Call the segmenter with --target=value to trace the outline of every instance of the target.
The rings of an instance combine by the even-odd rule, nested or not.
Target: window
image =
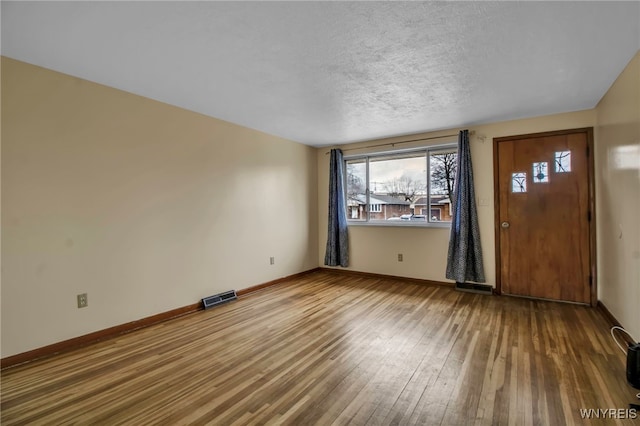
[[[566,173],[571,171],[571,151],[560,151],[555,153],[555,173]]]
[[[345,168],[347,217],[350,223],[358,223],[394,225],[411,225],[422,226],[436,224],[451,223],[453,190],[457,164],[457,148],[454,144],[399,152],[349,157],[345,158]]]
[[[548,162],[533,162],[533,172],[532,174],[534,183],[549,183],[548,168]]]
[[[512,173],[512,193],[527,193],[527,176],[526,172],[518,172],[516,173]]]

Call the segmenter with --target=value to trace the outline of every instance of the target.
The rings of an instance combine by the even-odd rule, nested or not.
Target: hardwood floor
[[[321,270],[244,297],[235,302],[199,312],[62,355],[2,371],[1,424],[25,424],[289,424],[426,425],[501,424],[530,425],[593,424],[631,424],[632,420],[582,420],[580,409],[627,408],[637,392],[626,383],[624,357],[609,337],[607,323],[597,310],[582,306],[457,292],[449,287],[421,285],[401,280],[351,276]]]

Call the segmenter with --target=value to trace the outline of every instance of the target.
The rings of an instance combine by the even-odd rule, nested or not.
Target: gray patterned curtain
[[[325,259],[324,264],[330,266],[340,266],[344,267],[348,266],[348,235],[344,187],[343,158],[341,149],[332,149],[330,155],[329,207],[328,224],[328,232]]]
[[[459,132],[457,169],[454,187],[453,213],[446,271],[446,277],[461,283],[472,281],[480,283],[485,282],[482,254],[475,196],[468,130]]]

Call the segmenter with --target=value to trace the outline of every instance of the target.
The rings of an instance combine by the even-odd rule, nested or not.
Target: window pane
[[[548,169],[548,162],[533,162],[533,183],[545,183],[549,182]]]
[[[396,221],[398,225],[421,224],[418,222],[451,223],[452,200],[457,164],[457,150],[455,146],[450,146],[388,154],[376,154],[369,156],[345,160],[345,175],[347,202],[347,216],[350,221],[376,222],[392,225],[388,221]]]
[[[429,220],[433,222],[450,222],[451,220],[453,192],[457,167],[457,151],[454,147],[446,150],[432,151],[430,154],[429,164],[430,168],[430,192],[429,209],[430,213]]]
[[[512,193],[522,193],[527,192],[526,172],[520,172],[518,173],[512,173]]]
[[[369,179],[370,201],[372,205],[379,205],[379,211],[370,210],[370,221],[391,220],[411,220],[414,212],[412,208],[415,201],[426,194],[426,152],[411,153],[369,158]]]
[[[347,197],[346,201],[347,207],[347,218],[353,220],[366,220],[366,159],[346,160],[346,181]]]
[[[559,173],[570,172],[571,170],[571,151],[561,151],[555,153],[555,172]]]

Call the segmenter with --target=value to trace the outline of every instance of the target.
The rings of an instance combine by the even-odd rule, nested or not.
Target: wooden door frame
[[[594,144],[593,127],[571,129],[493,138],[493,160],[494,182],[494,214],[495,248],[496,286],[496,293],[502,295],[501,270],[502,272],[501,263],[502,259],[501,255],[500,238],[500,198],[499,175],[499,164],[498,145],[502,142],[524,139],[558,136],[579,133],[585,133],[587,142],[587,158],[588,200],[590,218],[589,225],[590,283],[590,303],[594,308],[597,304],[597,272],[596,249],[596,226],[595,181]]]

